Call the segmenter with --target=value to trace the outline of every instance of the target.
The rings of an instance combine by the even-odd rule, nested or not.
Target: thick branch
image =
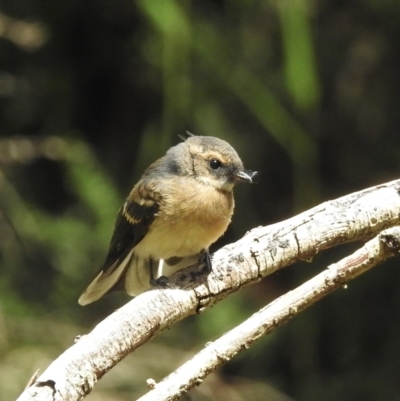
[[[238,289],[299,260],[309,260],[320,251],[338,244],[351,241],[369,239],[384,229],[400,224],[400,179],[392,182],[358,192],[323,204],[286,221],[266,227],[259,227],[249,232],[239,241],[223,248],[213,255],[213,271],[208,277],[200,276],[196,268],[186,269],[172,277],[171,282],[178,284],[167,289],[150,291],[137,297],[103,321],[89,334],[85,336],[53,362],[37,381],[22,394],[19,400],[80,400],[91,391],[95,383],[110,369],[129,353],[178,320],[212,305]]]
[[[253,315],[244,322],[230,331],[214,342],[210,343],[201,351],[158,384],[138,401],[170,401],[177,400],[190,389],[199,384],[211,373],[223,365],[239,353],[249,348],[252,343],[294,317],[302,311],[333,291],[341,287],[346,283],[390,257],[394,256],[400,251],[400,227],[395,227],[384,231],[351,255],[334,264],[330,265],[326,270],[292,291],[280,297]]]

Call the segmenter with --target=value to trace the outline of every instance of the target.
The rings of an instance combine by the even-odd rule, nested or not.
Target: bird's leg
[[[162,275],[156,279],[154,276],[154,270],[155,266],[154,265],[156,261],[154,259],[150,259],[149,261],[150,273],[150,280],[149,282],[152,287],[167,287],[169,283],[169,281],[167,277]],[[158,265],[157,267],[158,269],[160,263],[164,263],[164,261],[163,260],[159,260],[158,262],[157,260]]]
[[[199,263],[204,263],[204,270],[207,274],[211,273],[212,269],[212,265],[210,255],[208,249],[204,250],[200,253]]]

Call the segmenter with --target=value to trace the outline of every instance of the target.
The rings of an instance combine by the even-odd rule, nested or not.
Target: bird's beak
[[[242,181],[250,183],[252,183],[254,182],[254,178],[258,175],[258,172],[256,171],[244,170],[238,170],[235,174],[236,179]]]

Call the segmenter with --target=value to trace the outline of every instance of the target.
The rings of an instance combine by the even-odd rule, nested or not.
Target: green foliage
[[[113,294],[86,308],[77,306],[77,298],[103,262],[116,213],[140,173],[188,130],[196,134],[213,135],[227,140],[237,149],[247,168],[261,171],[260,185],[236,189],[236,210],[230,229],[214,248],[235,240],[252,227],[281,220],[327,199],[396,177],[399,169],[399,85],[398,64],[400,6],[395,1],[348,2],[292,0],[269,2],[254,0],[201,1],[171,0],[46,2],[14,0],[0,5],[0,355],[0,399],[15,398],[36,368],[41,368],[72,343],[74,335],[83,333],[129,298]],[[330,298],[261,342],[200,387],[195,399],[296,399],[319,400],[397,399],[399,395],[397,371],[400,349],[396,324],[398,304],[396,268],[388,273],[371,273],[350,286],[348,291]],[[205,343],[213,339],[274,298],[308,278],[312,267],[299,265],[231,297],[203,316],[183,321],[119,365],[96,390],[99,399],[115,400],[132,399],[146,391],[144,381],[148,376],[158,380]],[[317,271],[342,255],[336,249],[328,256],[323,255],[312,265]]]

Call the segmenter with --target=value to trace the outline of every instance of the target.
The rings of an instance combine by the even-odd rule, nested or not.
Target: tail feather
[[[94,279],[80,297],[78,303],[83,306],[93,302],[97,300],[107,293],[114,289],[119,283],[121,279],[124,275],[125,271],[129,267],[133,253],[131,251],[118,267],[114,268],[114,266],[112,266],[106,270],[102,270]]]

